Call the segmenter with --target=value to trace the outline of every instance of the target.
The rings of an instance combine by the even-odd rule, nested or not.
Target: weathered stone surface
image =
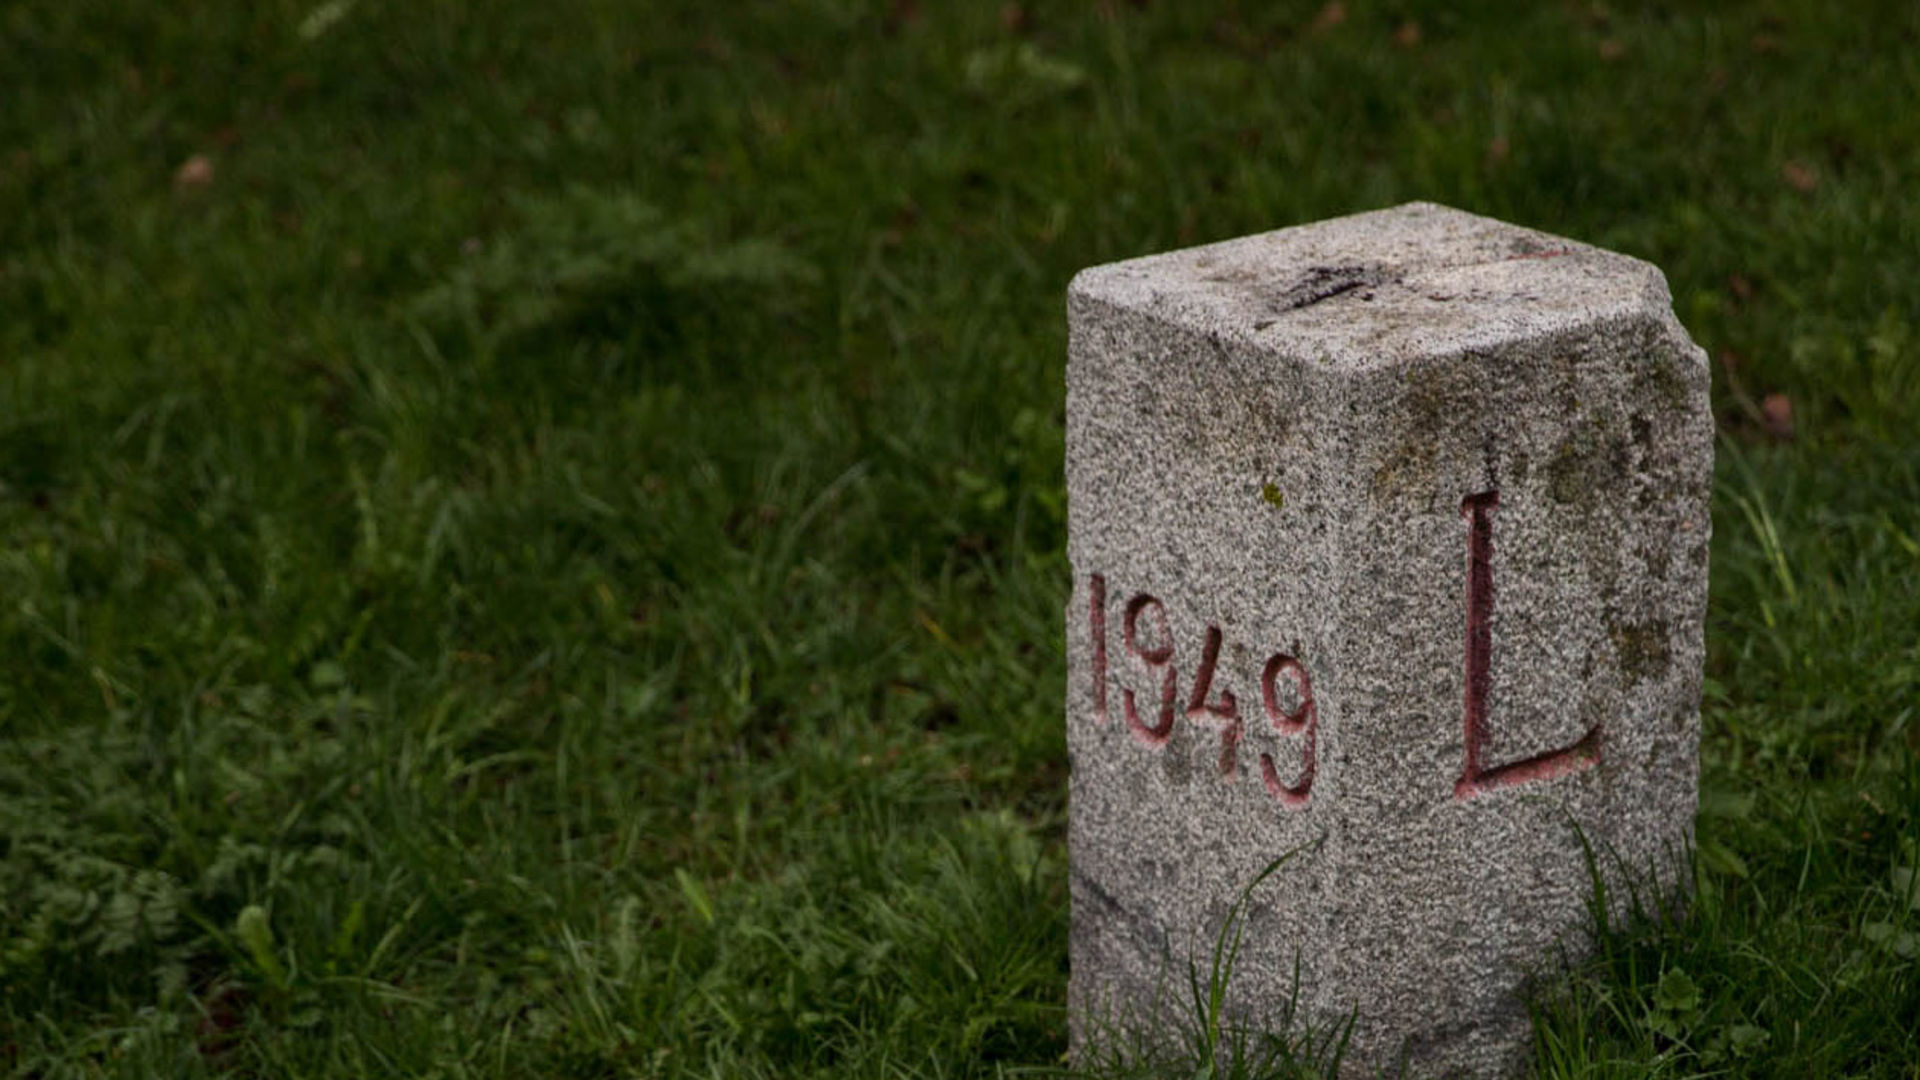
[[[1704,355],[1674,319],[1664,276],[1642,261],[1434,205],[1412,205],[1089,269],[1070,285],[1067,456],[1074,591],[1067,615],[1073,927],[1071,996],[1077,1045],[1096,1035],[1100,1017],[1153,1015],[1162,1031],[1185,1006],[1188,957],[1202,962],[1233,898],[1276,855],[1299,853],[1254,893],[1229,1005],[1243,1018],[1272,1013],[1294,992],[1307,1019],[1357,1013],[1352,1072],[1408,1066],[1410,1075],[1503,1075],[1526,1062],[1525,979],[1582,942],[1590,885],[1581,832],[1612,879],[1673,888],[1695,815],[1712,433]]]

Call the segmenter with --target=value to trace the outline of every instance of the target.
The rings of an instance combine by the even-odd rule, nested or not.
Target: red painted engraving
[[[1128,729],[1139,742],[1152,747],[1163,746],[1170,736],[1174,722],[1177,673],[1171,662],[1174,650],[1164,607],[1155,597],[1139,593],[1128,602],[1123,616],[1123,638],[1126,649],[1151,671],[1161,670],[1160,708],[1157,723],[1150,727],[1141,722],[1137,709],[1135,693],[1131,688],[1123,690],[1123,707]],[[1153,649],[1143,649],[1139,641],[1138,623],[1141,612],[1150,610],[1161,644]]]
[[[1209,626],[1206,632],[1202,657],[1191,696],[1185,714],[1188,721],[1197,723],[1218,722],[1223,724],[1221,751],[1218,762],[1219,771],[1228,781],[1233,778],[1237,761],[1237,748],[1241,738],[1243,727],[1236,700],[1231,691],[1221,690],[1218,704],[1208,704],[1207,697],[1211,688],[1222,642],[1222,634],[1218,627]]]
[[[1600,762],[1602,729],[1597,724],[1575,744],[1497,767],[1487,767],[1483,756],[1488,735],[1487,700],[1490,686],[1491,620],[1494,592],[1491,566],[1492,544],[1492,515],[1498,504],[1497,492],[1489,491],[1465,497],[1460,511],[1469,523],[1464,712],[1464,766],[1453,793],[1457,800],[1469,799],[1486,792],[1534,780],[1549,779],[1586,769]]]
[[[1288,809],[1301,809],[1308,804],[1316,771],[1317,707],[1313,696],[1310,677],[1305,667],[1293,657],[1277,653],[1266,662],[1261,679],[1263,705],[1267,716],[1275,729],[1286,735],[1304,735],[1301,774],[1294,785],[1286,786],[1281,783],[1271,754],[1262,753],[1260,758],[1263,781],[1268,792]],[[1289,674],[1295,680],[1300,700],[1298,707],[1290,713],[1282,709],[1276,685],[1281,674]]]
[[[1092,574],[1089,583],[1089,615],[1092,646],[1092,687],[1095,720],[1103,726],[1108,723],[1107,688],[1106,584],[1103,574]]]

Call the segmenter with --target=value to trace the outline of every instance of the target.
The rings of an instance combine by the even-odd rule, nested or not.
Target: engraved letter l
[[[1598,724],[1572,745],[1497,767],[1487,767],[1483,758],[1488,735],[1487,702],[1491,679],[1491,619],[1494,594],[1491,564],[1492,546],[1492,513],[1498,505],[1498,492],[1489,491],[1465,497],[1461,507],[1462,516],[1469,520],[1466,639],[1465,643],[1464,768],[1454,787],[1455,800],[1467,800],[1489,791],[1538,779],[1548,779],[1587,769],[1600,762],[1602,730]]]

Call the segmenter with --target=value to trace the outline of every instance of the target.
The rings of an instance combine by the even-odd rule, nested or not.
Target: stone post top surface
[[[1336,368],[1369,369],[1419,357],[1468,351],[1624,316],[1661,312],[1670,321],[1671,297],[1663,274],[1649,262],[1425,201],[1088,268],[1072,279],[1070,300],[1102,302],[1196,331]]]

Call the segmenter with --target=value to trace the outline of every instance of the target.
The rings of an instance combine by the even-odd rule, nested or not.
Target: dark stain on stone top
[[[1564,245],[1547,242],[1544,238],[1530,233],[1512,237],[1507,246],[1506,259],[1517,259],[1549,257],[1570,253]]]
[[[1352,291],[1398,280],[1399,275],[1387,267],[1375,265],[1311,266],[1299,281],[1282,293],[1275,304],[1275,313],[1302,309]]]

